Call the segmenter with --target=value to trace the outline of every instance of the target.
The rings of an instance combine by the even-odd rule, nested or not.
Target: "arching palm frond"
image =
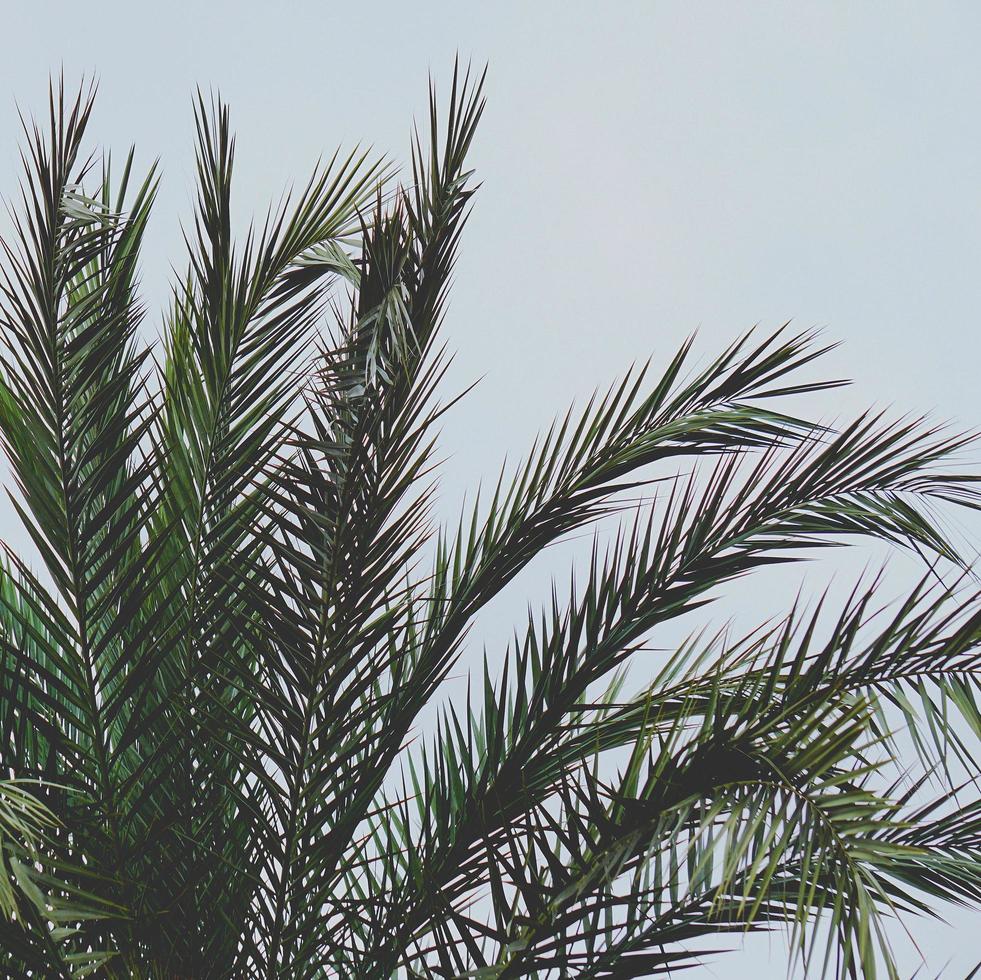
[[[437,444],[448,362],[442,330],[455,259],[475,190],[467,159],[483,109],[482,80],[456,71],[445,121],[431,95],[428,137],[416,134],[405,181],[360,153],[337,155],[237,242],[231,208],[234,147],[227,107],[197,97],[197,206],[158,348],[142,341],[137,261],[157,182],[82,153],[93,94],[68,99],[53,86],[46,128],[28,126],[23,195],[3,254],[0,431],[34,557],[11,552],[0,576],[0,742],[6,783],[0,784],[0,944],[5,972],[20,976],[359,978],[651,977],[695,966],[724,939],[751,930],[785,928],[795,957],[811,974],[896,977],[890,920],[981,900],[981,813],[975,787],[981,668],[981,596],[942,512],[979,506],[978,481],[956,465],[972,439],[922,421],[866,414],[833,429],[794,414],[790,399],[837,385],[805,376],[825,352],[809,334],[751,332],[697,370],[687,341],[659,374],[649,363],[562,417],[449,526],[436,519]],[[669,649],[651,647],[743,577],[861,538],[908,550],[926,562],[922,581],[891,603],[881,580],[862,581],[839,610],[825,598],[745,636],[702,628]],[[474,619],[547,548],[595,526],[618,528],[519,630],[507,649],[469,656]],[[469,673],[466,696],[446,697],[452,673]]]

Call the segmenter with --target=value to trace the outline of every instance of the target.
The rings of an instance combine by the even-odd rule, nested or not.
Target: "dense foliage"
[[[921,422],[866,415],[832,431],[789,413],[790,396],[832,386],[804,378],[822,352],[806,334],[748,335],[696,370],[686,343],[659,374],[647,366],[563,417],[449,527],[434,519],[436,425],[447,404],[442,320],[457,247],[474,188],[465,160],[482,110],[481,84],[456,75],[445,119],[432,102],[428,136],[415,138],[406,182],[363,155],[337,156],[238,242],[231,232],[233,145],[226,107],[198,99],[198,203],[158,345],[144,339],[137,263],[158,180],[82,151],[93,95],[52,90],[49,120],[26,126],[25,178],[3,264],[0,430],[32,556],[8,551],[0,582],[0,944],[5,976],[384,978],[649,977],[699,963],[715,935],[785,925],[797,954],[812,972],[894,976],[884,921],[899,910],[931,914],[942,900],[981,899],[981,803],[954,783],[976,776],[981,599],[942,513],[979,504],[978,481],[957,468],[968,439]],[[892,606],[868,579],[834,613],[807,603],[745,637],[702,629],[671,650],[650,647],[659,628],[701,607],[736,577],[862,536],[921,554],[923,582]],[[619,531],[598,537],[583,566],[482,665],[464,657],[473,618],[551,544],[619,516]],[[466,699],[445,697],[448,676],[471,667]],[[652,507],[629,502],[650,487]]]

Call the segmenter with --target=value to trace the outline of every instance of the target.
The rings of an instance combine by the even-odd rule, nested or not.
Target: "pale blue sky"
[[[874,403],[981,424],[976,382],[981,304],[981,5],[973,2],[773,2],[447,3],[102,2],[72,3],[6,3],[0,62],[0,194],[13,193],[17,174],[15,97],[26,110],[41,107],[48,74],[62,65],[69,80],[96,72],[101,89],[93,132],[121,152],[134,140],[144,158],[161,157],[164,181],[146,256],[145,289],[151,301],[164,297],[171,261],[179,266],[180,218],[189,214],[192,167],[191,97],[195,86],[221,87],[239,137],[237,200],[244,213],[261,210],[289,179],[302,180],[319,154],[360,139],[403,160],[411,118],[425,108],[427,71],[445,83],[455,52],[490,66],[487,115],[472,158],[484,183],[463,248],[446,334],[458,352],[449,384],[485,378],[445,426],[445,512],[454,511],[466,486],[495,471],[506,450],[522,449],[559,409],[652,353],[665,357],[696,327],[706,355],[752,324],[818,326],[845,343],[829,360],[831,372],[853,377],[857,385],[824,401],[827,414],[847,413]],[[977,919],[960,915],[960,934],[933,925],[915,929],[935,974],[958,979],[981,957]],[[779,940],[754,943],[692,976],[783,977]],[[525,601],[520,595],[486,625],[493,639]],[[14,534],[7,509],[3,531]]]

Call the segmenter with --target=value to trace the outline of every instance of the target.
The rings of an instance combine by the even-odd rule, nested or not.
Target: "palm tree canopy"
[[[0,431],[12,478],[12,499],[37,554],[7,552],[0,585],[0,901],[0,944],[6,975],[46,977],[479,978],[648,978],[699,964],[718,935],[784,926],[795,955],[812,973],[896,977],[885,920],[981,899],[981,806],[973,789],[981,664],[981,597],[943,514],[979,505],[978,478],[959,467],[971,438],[924,422],[869,413],[832,429],[793,413],[792,396],[834,386],[806,375],[824,351],[810,333],[748,334],[698,368],[687,341],[660,371],[646,364],[560,418],[448,526],[436,520],[437,443],[448,359],[441,329],[458,246],[475,188],[466,160],[483,107],[482,79],[456,71],[445,113],[431,93],[427,135],[415,134],[407,179],[363,153],[337,154],[239,240],[231,232],[232,135],[226,106],[197,97],[197,203],[158,344],[145,340],[137,269],[158,179],[84,150],[94,92],[52,87],[48,119],[26,125],[25,175],[0,279]],[[805,603],[744,637],[701,627],[669,651],[648,649],[659,629],[709,602],[738,577],[864,537],[910,550],[924,559],[923,579],[896,603],[867,580],[834,612]],[[596,536],[585,564],[469,675],[466,699],[443,697],[478,613],[548,547],[598,523],[616,533]],[[626,667],[639,660],[647,680],[631,689]]]

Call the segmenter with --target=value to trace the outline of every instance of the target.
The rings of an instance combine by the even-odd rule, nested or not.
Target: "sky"
[[[290,180],[300,184],[321,154],[362,141],[399,163],[406,160],[411,121],[425,113],[427,77],[446,88],[455,54],[488,68],[488,107],[472,157],[482,185],[462,249],[445,335],[457,353],[446,385],[458,390],[481,379],[443,428],[444,481],[439,505],[452,517],[465,493],[568,405],[650,356],[662,364],[692,330],[706,358],[754,323],[770,329],[788,320],[843,343],[827,359],[827,373],[855,381],[818,404],[826,418],[844,417],[870,406],[955,420],[968,428],[981,423],[976,382],[981,301],[981,58],[981,5],[971,2],[670,2],[322,3],[245,0],[153,3],[7,3],[0,49],[0,196],[17,191],[17,108],[41,110],[49,74],[62,68],[68,81],[95,75],[101,86],[92,133],[120,154],[135,142],[140,160],[161,159],[163,183],[144,258],[144,289],[151,306],[165,299],[172,264],[182,265],[180,221],[192,213],[192,100],[196,85],[229,101],[238,141],[236,204],[243,216],[262,212]],[[981,956],[974,919],[962,913],[952,917],[959,929],[920,923],[913,930],[931,968],[920,976],[963,977]],[[691,976],[775,978],[786,975],[780,939],[755,941]],[[548,569],[486,618],[484,639],[492,648],[532,593],[547,585]],[[1,535],[21,541],[10,507],[0,512]],[[768,600],[791,594],[796,581],[778,583]],[[920,960],[911,947],[902,958],[910,976]],[[806,583],[823,583],[828,573],[809,566]],[[753,611],[767,605],[758,594],[745,600]]]

